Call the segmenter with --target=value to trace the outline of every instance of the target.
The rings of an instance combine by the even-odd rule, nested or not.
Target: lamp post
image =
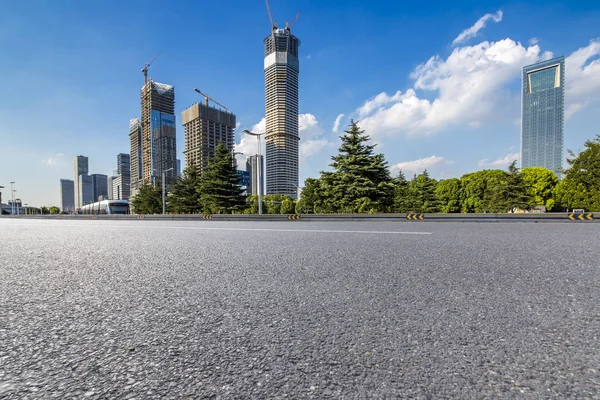
[[[166,178],[166,173],[173,170],[173,168],[168,168],[170,169],[164,170],[162,172],[162,213],[163,215],[166,214],[166,205],[165,196],[166,186],[165,182]]]
[[[262,176],[262,171],[261,148],[261,144],[260,137],[266,133],[258,133],[252,132],[246,129],[244,132],[249,135],[257,137],[257,142],[258,146],[257,151],[257,183],[258,203],[259,215],[262,215],[262,185],[263,181]]]
[[[5,186],[0,185],[0,216],[3,215],[2,200],[2,193],[1,189],[5,188],[3,187]]]
[[[10,181],[11,189],[11,215],[14,215],[14,193],[13,186],[15,183],[13,180],[11,183]]]

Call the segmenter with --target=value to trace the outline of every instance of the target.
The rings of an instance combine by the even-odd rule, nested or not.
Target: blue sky
[[[282,25],[302,10],[293,32],[301,39],[300,90],[301,181],[326,168],[339,143],[338,137],[351,118],[358,119],[385,155],[394,172],[402,169],[409,176],[427,167],[435,178],[446,178],[485,168],[504,168],[520,151],[520,67],[554,55],[567,56],[567,118],[565,126],[565,149],[581,150],[585,141],[599,133],[600,97],[600,3],[596,1],[549,1],[511,2],[481,1],[443,2],[270,0],[274,18]],[[237,150],[253,155],[256,142],[240,136],[243,128],[259,129],[264,110],[263,39],[269,32],[269,20],[263,0],[186,1],[25,1],[4,1],[0,18],[0,77],[4,86],[0,100],[0,186],[16,180],[17,195],[26,203],[37,205],[59,204],[59,178],[73,179],[73,157],[79,154],[89,156],[91,173],[110,174],[116,167],[116,154],[129,151],[128,133],[129,119],[140,115],[139,91],[143,83],[142,66],[160,51],[161,55],[149,69],[155,81],[175,85],[178,150],[183,161],[184,131],[180,124],[181,111],[201,98],[192,90],[196,86],[233,110],[241,124],[236,133]],[[338,132],[333,131],[335,121],[341,114]]]

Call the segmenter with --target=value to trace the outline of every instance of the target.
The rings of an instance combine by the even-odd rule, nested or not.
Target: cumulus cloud
[[[324,150],[324,149],[334,147],[333,143],[326,139],[322,138],[320,139],[311,139],[300,142],[299,153],[299,157],[301,161],[305,160],[307,158],[317,154]]]
[[[49,166],[56,166],[64,164],[64,154],[62,153],[58,153],[48,158],[43,160],[44,163]]]
[[[454,45],[461,43],[471,38],[475,37],[478,32],[485,27],[487,22],[491,19],[495,22],[500,22],[503,16],[503,12],[499,9],[496,14],[489,13],[480,18],[474,25],[468,28],[463,31],[456,37],[452,43]]]
[[[412,161],[402,162],[395,164],[390,168],[390,173],[395,174],[400,171],[401,171],[406,175],[418,174],[422,172],[426,169],[428,170],[435,166],[452,164],[452,162],[443,157],[432,155],[432,156],[425,158]]]
[[[483,42],[472,46],[456,47],[446,60],[438,56],[431,57],[428,61],[416,67],[410,77],[415,80],[414,87],[403,92],[399,91],[392,95],[381,93],[364,103],[357,111],[361,119],[361,126],[373,137],[405,133],[411,135],[431,135],[450,125],[470,125],[476,127],[480,125],[482,120],[487,120],[504,109],[501,105],[511,100],[511,93],[506,90],[506,85],[520,76],[522,66],[550,57],[552,53],[543,53],[538,45],[526,47],[510,39],[506,39],[495,42]],[[418,96],[416,90],[437,93],[437,97],[432,100]]]
[[[494,167],[498,168],[502,167],[506,167],[516,160],[519,161],[520,159],[520,153],[510,153],[504,157],[491,161],[488,159],[483,159],[478,162],[479,167]]]
[[[341,120],[341,119],[346,115],[342,113],[337,116],[334,122],[334,124],[332,130],[335,133],[337,133],[339,129],[339,127]]]
[[[314,115],[309,113],[308,113],[298,115],[298,125],[299,135],[301,139],[303,139],[321,135],[324,131],[319,124],[319,123]]]
[[[585,47],[580,48],[567,57],[565,61],[565,77],[566,99],[567,103],[566,110],[566,118],[570,117],[583,108],[592,101],[600,98],[600,58],[600,39],[594,39]]]

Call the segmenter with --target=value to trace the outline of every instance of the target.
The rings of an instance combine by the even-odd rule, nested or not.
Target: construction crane
[[[199,89],[195,88],[194,87],[194,91],[205,97],[205,104],[208,108],[209,104],[209,100],[223,108],[228,111],[230,110],[225,106],[216,101],[210,97],[206,94],[200,91]]]
[[[292,28],[295,24],[296,23],[301,12],[302,11],[298,11],[298,12],[295,17],[291,25],[288,25],[288,23],[286,20],[286,30],[291,31]]]
[[[277,29],[276,25],[277,21],[273,20],[268,0],[265,0],[266,5],[270,21],[272,31],[274,31]]]
[[[144,76],[144,82],[146,85],[147,81],[148,68],[160,55],[160,51],[151,61],[145,64],[141,71],[143,72]]]

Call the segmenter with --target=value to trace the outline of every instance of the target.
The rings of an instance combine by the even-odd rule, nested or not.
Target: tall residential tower
[[[565,60],[564,56],[523,67],[523,75],[521,151],[521,168],[534,167],[543,167],[553,171],[560,179],[563,159],[564,139],[564,122]]]
[[[131,192],[135,192],[138,188],[138,185],[142,182],[143,174],[142,151],[142,124],[140,118],[134,118],[130,120],[130,131],[129,135],[130,139],[130,176]]]
[[[80,181],[79,177],[83,175],[87,175],[89,172],[89,161],[87,157],[80,155],[75,157],[74,162],[74,202],[75,208],[82,208],[83,202],[81,196]]]
[[[142,119],[141,123],[142,131],[141,139],[142,167],[142,178],[144,182],[149,184],[161,182],[162,172],[166,170],[166,183],[170,184],[176,176],[176,148],[175,103],[174,86],[158,83],[149,78],[142,89],[141,96]]]
[[[266,97],[265,101],[266,117],[266,194],[277,194],[288,195],[293,198],[297,198],[299,175],[298,104],[299,100],[298,89],[299,62],[298,56],[299,39],[291,34],[290,28],[280,29],[273,26],[272,33],[264,39],[265,51],[264,56],[265,87]]]

